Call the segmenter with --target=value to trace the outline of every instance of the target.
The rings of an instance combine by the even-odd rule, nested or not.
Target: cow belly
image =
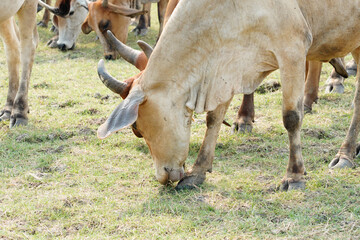
[[[12,16],[16,14],[19,10],[22,5],[23,5],[24,1],[25,0],[1,0],[0,3],[0,22],[2,22],[8,19]]]

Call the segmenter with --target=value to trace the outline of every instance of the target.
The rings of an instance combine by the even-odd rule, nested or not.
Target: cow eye
[[[74,13],[74,11],[70,11],[69,14],[71,17]]]

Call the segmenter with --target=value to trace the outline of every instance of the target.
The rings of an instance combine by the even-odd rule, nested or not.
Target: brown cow
[[[105,59],[115,59],[119,56],[117,54],[107,42],[103,34],[105,32],[109,30],[114,33],[117,38],[124,43],[126,43],[128,35],[128,27],[130,23],[130,18],[146,12],[130,8],[130,2],[127,0],[111,0],[107,1],[97,0],[96,2],[88,3],[89,12],[81,28],[83,33],[87,34],[94,30],[99,38],[100,41],[104,48],[104,53]]]
[[[28,90],[31,72],[34,59],[35,51],[38,41],[38,35],[36,27],[36,22],[37,0],[2,0],[0,3],[0,35],[4,43],[9,74],[9,87],[7,99],[5,106],[0,113],[0,121],[6,120],[10,120],[10,127],[28,124],[28,113],[29,109],[28,102]],[[14,15],[18,15],[18,27],[16,23]],[[21,64],[21,72],[20,83],[19,80],[19,68]]]

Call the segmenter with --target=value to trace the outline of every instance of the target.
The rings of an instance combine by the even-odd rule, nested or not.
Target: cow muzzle
[[[178,168],[177,169],[165,167],[159,171],[157,171],[156,175],[157,179],[160,183],[164,185],[170,182],[175,182],[179,181],[185,176],[185,172],[184,167]]]

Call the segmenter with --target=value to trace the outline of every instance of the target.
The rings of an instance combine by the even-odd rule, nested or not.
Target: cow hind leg
[[[20,38],[20,44],[21,48],[20,59],[22,71],[19,85],[17,93],[14,101],[11,118],[10,119],[10,127],[15,127],[21,125],[26,125],[28,121],[28,117],[27,117],[29,109],[28,104],[28,90],[31,72],[34,59],[35,51],[38,42],[38,38],[36,26],[36,13],[37,1],[27,1],[18,13],[18,17]]]
[[[17,27],[14,18],[11,18],[4,22],[0,24],[0,34],[2,39],[4,43],[9,76],[9,85],[7,98],[5,106],[0,112],[0,121],[9,120],[12,111],[15,98],[16,94],[18,90],[19,82],[20,50],[20,45],[19,40],[17,34]]]
[[[207,124],[207,128],[204,140],[200,149],[197,159],[192,168],[178,184],[176,189],[193,188],[201,184],[205,180],[206,176],[206,172],[212,172],[212,166],[215,150],[216,141],[227,109],[231,101],[231,100],[226,103],[218,106],[215,110],[207,113],[207,119],[206,117]]]
[[[338,152],[334,159],[330,162],[329,167],[330,169],[339,168],[350,168],[355,167],[355,163],[353,159],[357,149],[357,145],[356,141],[360,130],[360,75],[357,73],[356,80],[357,78],[356,84],[356,88],[354,100],[354,112],[352,118],[351,123],[347,132],[347,134]],[[360,48],[359,48],[352,52],[352,54],[356,62],[359,63],[360,61]],[[359,67],[359,64],[356,66]]]
[[[305,182],[303,178],[305,173],[305,169],[301,151],[301,144],[300,133],[303,116],[303,100],[304,90],[305,68],[305,57],[299,56],[296,58],[294,57],[292,62],[289,58],[280,59],[279,62],[283,92],[283,105],[282,109],[283,115],[283,123],[288,133],[289,143],[289,158],[286,175],[283,179],[280,189],[284,191],[295,189],[305,189]],[[290,64],[295,62],[298,64]]]
[[[254,105],[254,93],[248,95],[244,94],[242,104],[239,110],[236,118],[232,126],[232,132],[233,134],[239,132],[243,133],[252,131],[255,114]]]

